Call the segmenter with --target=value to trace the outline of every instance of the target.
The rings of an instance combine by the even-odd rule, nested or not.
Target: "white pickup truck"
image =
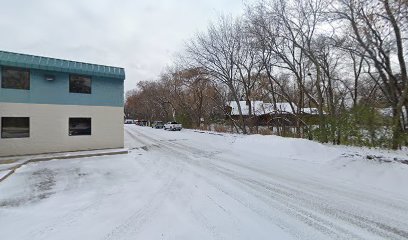
[[[182,124],[180,124],[176,122],[169,122],[165,124],[164,125],[164,130],[179,131],[182,129]]]

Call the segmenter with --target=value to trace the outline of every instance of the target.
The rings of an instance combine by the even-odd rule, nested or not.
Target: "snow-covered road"
[[[186,130],[179,132],[171,132],[136,126],[125,126],[125,142],[131,150],[130,154],[124,155],[53,161],[32,164],[22,167],[12,176],[0,184],[0,239],[242,239],[408,239],[408,166],[404,164],[372,162],[363,157],[364,150],[344,148],[334,148],[308,141],[275,137],[230,135]]]

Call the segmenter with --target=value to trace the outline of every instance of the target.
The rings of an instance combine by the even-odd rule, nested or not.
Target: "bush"
[[[265,135],[273,135],[273,131],[269,128],[259,127],[258,132],[258,134]]]
[[[226,133],[230,131],[228,130],[229,128],[228,126],[215,124],[214,126],[214,130],[215,132],[219,132]]]

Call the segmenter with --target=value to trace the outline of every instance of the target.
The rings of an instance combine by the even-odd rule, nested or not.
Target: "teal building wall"
[[[30,69],[30,90],[16,89],[0,88],[0,102],[19,103],[50,104],[77,105],[104,106],[123,106],[124,92],[124,83],[121,79],[88,75],[91,76],[91,94],[71,93],[69,91],[69,79],[70,73],[47,71],[32,69]],[[45,75],[51,75],[55,76],[55,79],[51,81],[45,80]],[[0,80],[1,78],[1,68],[5,66],[0,66]]]

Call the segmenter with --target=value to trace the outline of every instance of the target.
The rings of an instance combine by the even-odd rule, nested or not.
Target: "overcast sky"
[[[239,15],[243,12],[244,4],[253,1],[249,0],[124,0],[118,1],[110,0],[15,0],[11,1],[3,1],[0,10],[1,50],[10,51],[107,65],[124,67],[127,75],[125,86],[125,92],[135,87],[138,81],[155,79],[167,65],[171,63],[175,53],[183,49],[184,42],[193,36],[198,31],[205,30],[210,20],[214,20],[221,14]]]

